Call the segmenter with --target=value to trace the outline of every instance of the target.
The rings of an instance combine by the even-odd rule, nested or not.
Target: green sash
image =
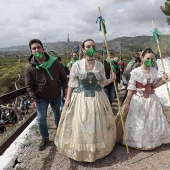
[[[36,66],[36,69],[40,69],[40,67],[45,69],[51,80],[54,80],[51,74],[48,69],[50,68],[56,59],[56,58],[52,56],[48,56],[50,57],[49,60],[48,60],[45,62],[41,64]]]

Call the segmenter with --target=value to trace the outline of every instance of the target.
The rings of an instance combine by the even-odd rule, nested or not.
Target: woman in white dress
[[[116,77],[114,73],[111,73],[110,79],[106,80],[104,68],[101,62],[94,60],[95,48],[95,42],[90,39],[83,42],[82,49],[84,54],[84,58],[76,62],[72,67],[70,73],[70,78],[68,86],[68,92],[63,111],[61,115],[60,121],[57,132],[55,142],[57,148],[60,153],[73,159],[78,161],[82,161],[93,162],[97,159],[101,158],[107,155],[112,151],[114,146],[116,142],[116,129],[115,118],[113,114],[111,106],[107,97],[104,92],[102,87],[108,84],[113,81]]]
[[[168,78],[166,74],[162,74],[162,78],[158,80],[157,74],[157,70],[151,66],[154,56],[153,51],[149,48],[144,51],[142,56],[143,64],[139,67],[135,69],[131,72],[131,76],[128,87],[128,94],[125,100],[124,105],[124,111],[128,114],[125,123],[125,127],[127,138],[128,145],[131,147],[143,150],[150,150],[155,148],[163,144],[170,143],[170,131],[168,123],[162,109],[162,107],[159,99],[154,92],[154,89],[165,83],[166,79]]]

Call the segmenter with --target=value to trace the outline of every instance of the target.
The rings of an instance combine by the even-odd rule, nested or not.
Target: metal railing
[[[0,155],[2,155],[5,151],[14,141],[25,129],[32,121],[36,116],[37,115],[36,112],[32,112],[34,113],[30,113],[30,115],[22,125],[17,129],[8,137],[1,143],[0,144]],[[21,89],[14,91],[4,95],[0,96],[0,104],[1,104],[5,103],[22,95],[26,94],[26,88],[21,88]]]

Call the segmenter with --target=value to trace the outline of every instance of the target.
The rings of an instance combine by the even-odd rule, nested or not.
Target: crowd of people
[[[0,134],[3,134],[6,130],[7,132],[7,127],[11,127],[12,126],[18,122],[17,114],[16,111],[13,110],[15,104],[14,101],[11,101],[5,104],[4,105],[5,109],[1,109],[0,112]],[[30,101],[25,99],[25,100],[22,101],[23,103],[21,109],[22,114],[27,114],[29,113]],[[18,108],[21,102],[21,100],[18,103]]]
[[[158,98],[154,93],[154,89],[164,84],[168,78],[165,72],[160,79],[157,74],[157,67],[155,63],[153,51],[149,48],[140,52],[135,55],[125,68],[125,63],[122,58],[118,62],[118,57],[115,56],[114,51],[110,50],[110,54],[102,64],[100,58],[95,56],[96,52],[95,43],[92,39],[88,39],[83,42],[81,49],[83,57],[78,59],[76,51],[72,53],[70,62],[66,65],[63,64],[60,57],[56,58],[47,54],[44,49],[41,41],[37,39],[33,39],[29,43],[31,53],[28,63],[25,68],[25,84],[27,91],[31,98],[31,106],[37,109],[37,118],[39,130],[42,137],[39,147],[40,151],[44,150],[49,141],[49,134],[47,126],[47,109],[50,104],[54,115],[55,122],[57,129],[56,136],[54,140],[58,151],[62,154],[77,161],[93,162],[98,159],[102,158],[109,154],[114,148],[118,136],[120,136],[119,131],[117,131],[116,118],[113,113],[112,108],[112,104],[116,97],[115,89],[118,89],[118,85],[122,79],[125,86],[125,93],[122,105],[126,116],[125,123],[125,128],[127,135],[127,141],[130,147],[136,148],[142,150],[151,150],[163,144],[170,143],[170,131],[167,120],[163,113],[162,107]],[[123,137],[119,142],[125,144]]]
[[[0,110],[0,134],[4,133],[6,131],[6,127],[9,126],[10,126],[16,123],[17,121],[17,117],[14,111],[8,110]]]

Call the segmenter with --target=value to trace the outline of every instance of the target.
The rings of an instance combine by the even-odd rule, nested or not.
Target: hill
[[[148,48],[146,47],[151,47],[155,52],[156,48],[156,45],[153,41],[153,40],[152,36],[138,36],[134,37],[121,37],[108,41],[108,44],[109,50],[114,50],[115,52],[119,52],[121,48],[122,52],[133,52],[137,50],[144,49]],[[14,46],[6,48],[0,48],[0,56],[21,55],[29,55],[30,53],[29,46],[27,45],[24,45],[20,46]],[[65,54],[63,53],[67,52],[67,42],[59,41],[60,42],[48,43],[47,44],[48,51],[53,51],[58,54]],[[161,36],[160,39],[160,43],[161,49],[163,53],[170,53],[169,47],[170,43],[169,41],[170,37],[170,36]],[[74,48],[74,47],[78,46],[79,42],[77,41],[73,41],[75,42],[69,42],[68,44],[69,54]],[[96,49],[98,50],[102,50],[103,43],[96,43]]]

